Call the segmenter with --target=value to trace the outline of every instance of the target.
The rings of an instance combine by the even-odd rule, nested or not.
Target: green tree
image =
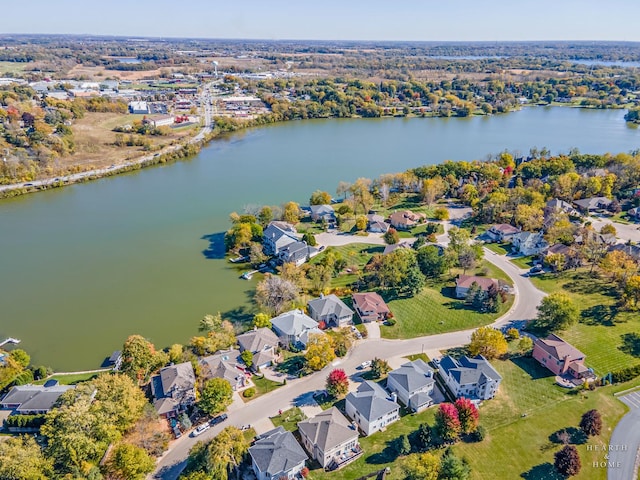
[[[24,350],[20,349],[16,349],[11,351],[9,355],[13,360],[23,368],[27,368],[30,363],[30,356]]]
[[[249,444],[242,431],[235,427],[229,426],[220,432],[209,444],[207,448],[207,466],[206,471],[211,474],[216,479],[227,480],[230,473],[235,472],[236,479],[240,480],[240,474],[239,467],[243,460],[249,448]]]
[[[506,353],[508,349],[508,345],[502,333],[498,330],[488,327],[480,327],[473,332],[471,336],[471,342],[468,347],[469,352],[471,356],[482,355],[487,359],[491,359],[500,357]]]
[[[471,477],[471,470],[466,460],[459,458],[448,448],[441,460],[441,465],[440,474],[437,480],[469,480]]]
[[[100,426],[113,425],[121,435],[130,430],[137,421],[142,417],[147,401],[143,392],[129,377],[123,374],[101,374],[89,383],[95,390],[94,400],[91,405],[90,411],[95,415]]]
[[[449,244],[449,248],[458,254],[463,247],[468,245],[470,238],[470,234],[468,230],[457,228],[459,227],[453,227],[448,230]]]
[[[407,480],[438,480],[440,469],[440,461],[438,457],[430,453],[419,453],[408,456],[403,463],[403,470],[406,476]]]
[[[400,455],[408,455],[411,451],[411,445],[407,435],[402,435],[396,439],[395,446],[396,452]]]
[[[305,355],[306,364],[312,371],[319,371],[335,359],[335,352],[330,338],[324,334],[310,334]]]
[[[420,450],[424,451],[428,450],[431,445],[432,441],[433,441],[432,430],[429,424],[425,423],[419,425],[417,433],[417,438],[419,445]]]
[[[153,372],[168,363],[168,355],[161,351],[157,351],[154,345],[143,337],[139,335],[132,335],[125,341],[122,351],[122,357],[123,359],[120,371],[139,383],[140,384],[146,383]]]
[[[258,218],[257,219],[261,226],[265,227],[273,220],[274,216],[271,207],[267,206],[263,206],[258,214]]]
[[[545,330],[563,330],[574,324],[578,321],[579,310],[572,300],[567,294],[561,292],[557,292],[551,294],[544,298],[538,308],[538,315],[535,323],[536,327]]]
[[[398,243],[400,239],[398,232],[393,228],[390,228],[384,233],[383,238],[386,244],[391,245]]]
[[[254,327],[259,328],[265,328],[272,329],[271,318],[268,314],[263,313],[258,313],[254,315],[253,319],[253,323]]]
[[[249,261],[251,265],[257,268],[262,264],[266,262],[268,259],[267,255],[264,254],[262,245],[257,242],[251,242],[249,249]]]
[[[45,458],[41,449],[38,445],[33,437],[27,435],[18,437],[10,437],[3,441],[0,441],[0,477],[4,480],[47,480],[53,476],[53,463],[51,459]]]
[[[250,369],[253,365],[253,353],[249,350],[244,350],[240,355],[243,362]]]
[[[183,345],[179,344],[172,344],[169,348],[167,353],[169,357],[169,361],[172,363],[181,363],[183,360],[183,356],[184,350]]]
[[[443,207],[439,207],[434,210],[434,218],[441,221],[448,220],[449,218],[449,210]]]
[[[328,192],[317,190],[310,196],[310,205],[326,205],[331,203],[331,196]]]
[[[141,480],[145,478],[147,474],[153,471],[155,467],[155,460],[143,449],[127,443],[121,443],[116,446],[113,451],[107,464],[107,470],[113,478],[125,480]]]
[[[227,380],[220,378],[213,378],[205,382],[202,391],[200,400],[198,403],[198,407],[204,412],[210,415],[215,415],[223,411],[231,404],[233,392],[231,385]]]
[[[420,270],[426,278],[437,278],[444,274],[448,267],[445,256],[440,254],[440,250],[435,246],[431,245],[427,245],[419,249],[417,253],[417,260]]]
[[[518,345],[518,349],[521,353],[525,354],[530,352],[533,348],[533,340],[530,338],[532,337],[524,336],[519,340]]]
[[[374,379],[382,378],[388,374],[391,369],[390,365],[386,360],[375,357],[371,363],[371,374]]]
[[[365,231],[367,227],[368,221],[366,216],[364,215],[357,215],[356,218],[355,222],[356,230],[361,231]]]
[[[300,212],[299,205],[294,202],[287,202],[283,207],[283,219],[284,221],[294,225],[298,223],[300,216]]]

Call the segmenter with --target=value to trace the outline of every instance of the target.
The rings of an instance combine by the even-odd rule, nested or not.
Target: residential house
[[[555,198],[550,200],[545,204],[544,211],[544,215],[545,219],[554,213],[565,213],[571,216],[579,216],[579,213],[571,203]]]
[[[367,230],[372,233],[386,233],[391,225],[385,222],[385,220],[383,216],[375,214],[370,214],[366,216],[368,221]]]
[[[21,385],[12,387],[0,402],[0,408],[13,410],[15,414],[33,415],[40,414],[44,414],[50,411],[56,404],[61,395],[67,391],[77,387],[69,385],[58,385],[56,381],[43,385]]]
[[[319,254],[321,252],[318,248],[309,246],[305,241],[296,241],[287,245],[279,250],[278,257],[282,263],[294,263],[297,267],[303,264],[311,258]]]
[[[593,197],[573,201],[574,203],[581,212],[587,213],[608,208],[612,202],[612,200],[606,197]]]
[[[388,245],[385,246],[383,253],[383,255],[386,255],[398,249],[411,249],[411,244],[408,242],[399,242],[399,243]]]
[[[333,206],[329,205],[311,205],[310,208],[311,215],[311,219],[316,222],[324,221],[331,224],[335,222],[335,212]]]
[[[219,378],[227,380],[234,391],[240,390],[248,384],[247,375],[243,366],[239,363],[238,358],[241,353],[237,350],[229,350],[227,351],[221,351],[206,357],[200,358],[198,362],[201,365],[202,377],[206,379]]]
[[[298,478],[301,471],[304,467],[308,457],[296,440],[292,433],[280,426],[256,437],[256,442],[248,449],[252,462],[253,470],[258,480],[277,480]]]
[[[354,420],[365,435],[370,435],[384,428],[395,421],[399,420],[399,404],[395,401],[394,394],[390,396],[381,386],[374,382],[367,380],[360,384],[356,391],[348,394],[345,401],[345,409],[347,416]]]
[[[636,207],[628,210],[627,213],[629,219],[636,222],[640,221],[640,207]]]
[[[496,224],[491,227],[485,234],[487,238],[494,242],[506,242],[510,241],[513,236],[521,232],[521,229],[508,224]]]
[[[397,230],[408,230],[412,228],[420,223],[426,219],[426,215],[422,213],[415,213],[409,210],[395,212],[389,216],[391,226],[392,226]]]
[[[334,294],[326,295],[321,294],[320,298],[313,299],[307,304],[310,317],[317,322],[324,322],[327,327],[343,327],[352,324],[354,311]]]
[[[253,353],[253,363],[252,368],[256,370],[261,368],[270,366],[274,364],[277,356],[276,352],[276,348],[278,344],[278,338],[274,332],[268,328],[263,327],[254,329],[237,336],[237,341],[239,346],[240,352],[247,350]]]
[[[621,251],[623,252],[632,258],[637,262],[640,262],[640,245],[620,244],[616,244],[609,247],[609,251]]]
[[[374,292],[369,292],[365,293],[356,293],[352,295],[353,306],[363,322],[379,321],[383,321],[387,319],[391,312],[385,302],[379,294]]]
[[[445,383],[456,397],[466,397],[475,400],[486,400],[494,397],[501,382],[502,378],[489,362],[483,356],[479,355],[473,358],[470,358],[466,356],[456,359],[450,356],[446,356],[442,358],[439,364],[439,372]]]
[[[548,243],[544,239],[543,232],[521,232],[512,236],[512,244],[514,252],[524,255],[524,256],[537,255],[544,251],[548,247]]]
[[[282,346],[287,347],[291,345],[303,348],[305,348],[311,334],[324,334],[318,327],[318,323],[307,315],[301,310],[293,310],[284,313],[276,317],[271,320],[273,329],[277,335]]]
[[[194,403],[196,398],[195,387],[195,374],[191,362],[185,362],[178,364],[169,366],[160,370],[159,374],[151,378],[151,389],[154,401],[153,404],[159,415],[167,417],[174,417]]]
[[[149,108],[147,102],[143,101],[133,101],[128,104],[129,113],[134,114],[149,114]]]
[[[266,255],[278,255],[284,248],[293,243],[299,242],[301,236],[297,234],[297,232],[294,226],[285,222],[274,222],[276,221],[268,223],[270,224],[263,230],[263,248]]]
[[[494,278],[466,275],[460,274],[456,280],[456,297],[461,299],[466,297],[473,283],[476,283],[480,288],[482,292],[487,293],[492,286],[499,288],[499,282]]]
[[[406,363],[397,369],[391,371],[388,375],[386,388],[390,391],[396,393],[398,398],[406,407],[415,412],[419,412],[433,404],[432,394],[435,386],[434,372],[422,359]]]
[[[578,267],[582,265],[582,259],[578,251],[573,246],[569,246],[559,243],[551,246],[539,256],[543,259],[549,256],[558,254],[564,256],[564,269]],[[552,264],[551,266],[554,270],[558,268],[558,264]]]
[[[539,338],[535,340],[532,355],[541,365],[545,367],[553,373],[561,376],[568,375],[576,379],[583,378],[591,373],[584,363],[585,355],[570,344],[554,334],[550,334],[547,338]]]
[[[312,459],[317,460],[322,467],[328,470],[340,468],[360,457],[363,452],[358,443],[359,432],[335,406],[311,418],[298,423],[298,429],[303,445],[309,453]]]
[[[112,355],[104,362],[106,366],[111,367],[114,371],[118,371],[120,369],[123,359],[121,350],[117,350],[112,353]]]

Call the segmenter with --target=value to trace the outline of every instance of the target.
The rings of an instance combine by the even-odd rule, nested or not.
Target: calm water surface
[[[249,312],[252,283],[238,279],[238,272],[222,259],[221,233],[228,228],[227,214],[248,204],[280,204],[291,199],[304,202],[315,188],[334,191],[338,181],[378,175],[442,161],[481,158],[506,148],[526,152],[533,146],[546,147],[557,153],[577,146],[583,152],[617,152],[640,148],[640,131],[626,126],[622,111],[603,111],[562,108],[530,108],[507,115],[466,119],[416,119],[324,120],[286,123],[249,131],[213,143],[192,160],[0,202],[0,337],[11,336],[22,339],[21,346],[30,352],[34,361],[60,370],[94,368],[131,333],[141,333],[161,347],[177,342],[185,342],[196,333],[198,321],[204,314],[220,311],[234,318]]]

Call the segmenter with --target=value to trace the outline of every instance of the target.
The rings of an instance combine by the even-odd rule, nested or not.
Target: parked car
[[[182,435],[182,433],[179,428],[178,425],[174,425],[172,430],[173,430],[174,435],[176,439],[180,438]]]
[[[211,427],[212,426],[208,423],[204,423],[200,425],[192,432],[192,436],[195,437],[196,437],[203,433]]]
[[[226,420],[228,417],[226,413],[224,413],[216,417],[211,420],[210,425],[212,425],[213,426]]]
[[[543,266],[539,264],[534,266],[529,270],[529,273],[539,273],[543,271]]]
[[[360,365],[360,369],[365,369],[371,366],[372,362],[370,361],[366,361],[361,364]]]

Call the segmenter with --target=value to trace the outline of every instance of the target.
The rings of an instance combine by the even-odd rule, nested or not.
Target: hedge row
[[[5,419],[4,424],[6,428],[38,428],[44,424],[45,420],[45,416],[44,413],[39,415],[12,415]]]
[[[612,372],[612,381],[615,383],[620,383],[628,381],[640,376],[640,364],[630,367],[629,367]]]

